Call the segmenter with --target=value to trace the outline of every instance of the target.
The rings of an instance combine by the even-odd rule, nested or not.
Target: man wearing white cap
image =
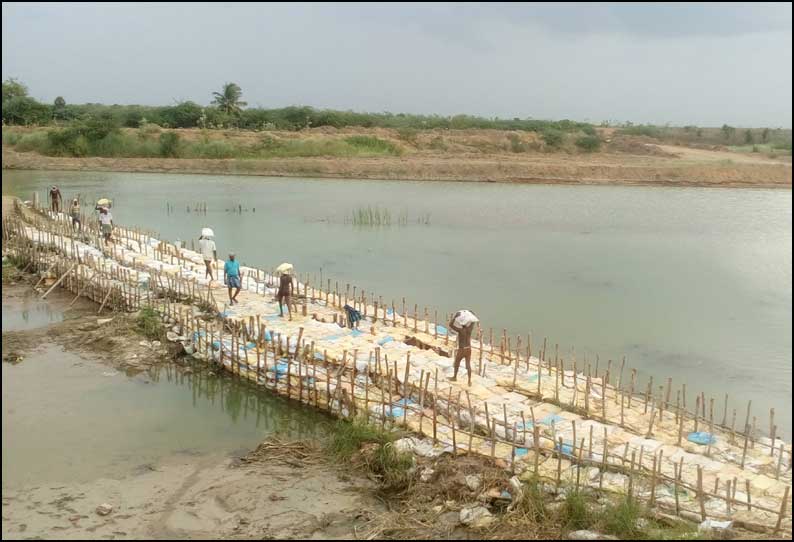
[[[212,271],[212,264],[217,258],[217,252],[215,243],[211,236],[212,235],[205,235],[203,231],[199,239],[199,246],[206,268],[205,277],[210,276],[210,281],[215,280]]]

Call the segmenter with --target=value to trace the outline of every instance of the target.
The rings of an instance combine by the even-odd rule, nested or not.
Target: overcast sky
[[[32,96],[50,102],[60,94],[70,103],[170,104],[183,99],[206,104],[225,81],[238,82],[250,106],[277,107],[296,104],[341,109],[553,119],[604,120],[681,124],[792,127],[792,4],[531,4],[372,4],[77,4],[2,4],[2,78],[17,77],[29,86]]]

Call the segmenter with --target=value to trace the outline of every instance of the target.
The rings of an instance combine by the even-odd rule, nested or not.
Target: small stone
[[[494,518],[488,509],[483,506],[472,506],[461,509],[459,516],[459,522],[474,528],[481,528],[489,526],[494,520]]]
[[[466,486],[472,491],[476,491],[480,488],[481,484],[481,477],[478,475],[466,475],[465,480]]]
[[[424,469],[420,475],[420,480],[423,482],[427,482],[431,481],[435,472],[433,468],[428,467]]]
[[[112,318],[106,318],[102,319],[98,319],[97,322],[98,325],[102,325],[110,322],[114,319]]]
[[[113,506],[109,504],[105,503],[103,503],[96,508],[96,513],[102,516],[105,516],[109,514],[113,511]]]

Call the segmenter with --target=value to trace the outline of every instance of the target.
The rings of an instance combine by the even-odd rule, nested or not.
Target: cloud
[[[35,5],[3,3],[2,77],[17,76],[27,84],[34,96],[50,101],[60,94],[69,102],[165,104],[188,99],[207,105],[213,92],[228,80],[239,83],[249,104],[270,107],[298,104],[354,110],[546,118],[558,118],[711,125],[721,124],[791,126],[791,5],[553,4],[382,4],[57,4]]]

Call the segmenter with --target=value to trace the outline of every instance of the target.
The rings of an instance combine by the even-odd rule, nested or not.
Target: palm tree
[[[242,107],[247,105],[247,102],[240,101],[242,94],[241,88],[236,83],[226,83],[223,87],[222,92],[214,92],[213,94],[215,98],[212,103],[217,104],[221,110],[229,114],[239,113]]]

